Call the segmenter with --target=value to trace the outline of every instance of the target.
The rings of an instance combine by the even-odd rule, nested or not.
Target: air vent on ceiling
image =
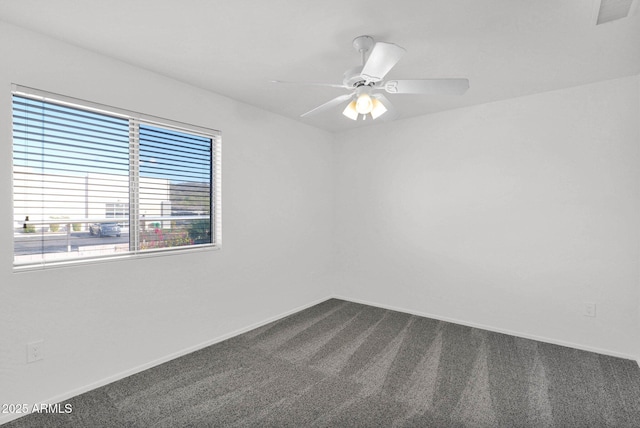
[[[620,19],[628,16],[631,10],[634,0],[601,0],[598,16],[596,24],[598,25]]]

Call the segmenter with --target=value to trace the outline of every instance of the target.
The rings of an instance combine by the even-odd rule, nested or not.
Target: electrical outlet
[[[32,342],[27,344],[27,363],[30,363],[44,359],[44,340]]]
[[[585,302],[584,304],[583,315],[585,316],[592,317],[596,317],[596,303],[590,302]]]

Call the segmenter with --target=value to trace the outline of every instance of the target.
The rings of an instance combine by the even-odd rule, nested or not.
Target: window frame
[[[138,146],[134,150],[130,150],[129,159],[130,170],[129,175],[129,199],[126,203],[129,214],[128,220],[130,224],[138,213],[139,196],[135,193],[140,179],[139,172],[139,137],[131,131],[134,127],[138,129],[140,125],[147,125],[190,134],[211,139],[211,165],[210,210],[211,243],[154,249],[140,249],[138,240],[139,226],[135,226],[136,235],[129,243],[128,252],[96,256],[78,257],[56,260],[47,260],[43,258],[40,262],[22,263],[15,264],[15,240],[12,220],[11,240],[14,272],[45,269],[66,266],[75,266],[90,263],[99,263],[124,259],[133,259],[216,250],[222,248],[222,185],[221,181],[222,133],[218,130],[137,112],[15,84],[12,84],[10,101],[12,105],[11,111],[13,115],[13,98],[17,96],[100,114],[128,120],[130,131],[129,144]],[[14,173],[12,172],[11,194],[12,217],[15,217],[15,198]],[[13,137],[14,129],[13,120],[11,120],[12,140],[12,155],[15,151]],[[11,156],[12,170],[16,167]],[[141,220],[138,214],[137,224]]]

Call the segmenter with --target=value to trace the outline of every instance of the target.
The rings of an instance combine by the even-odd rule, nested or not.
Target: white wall
[[[331,259],[332,174],[333,135],[190,86],[0,22],[0,118],[0,209],[0,221],[6,233],[0,249],[0,403],[35,403],[67,393],[222,336],[326,297],[325,279]],[[223,138],[223,247],[220,251],[18,273],[12,273],[12,225],[10,93],[12,83],[23,85],[157,116],[221,130]],[[45,359],[26,365],[26,343],[41,339],[45,340]]]
[[[490,328],[627,357],[640,356],[639,330],[640,157],[639,80],[636,76],[357,129],[339,134],[336,141],[335,214],[338,278],[333,291],[348,298]],[[597,317],[589,318],[582,315],[583,302],[597,303]]]

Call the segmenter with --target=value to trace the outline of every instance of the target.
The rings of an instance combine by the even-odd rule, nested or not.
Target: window
[[[221,243],[220,206],[220,132],[209,129],[188,125],[15,86],[13,94],[13,165],[14,267],[19,268],[61,264],[106,258],[129,257],[219,247]]]

